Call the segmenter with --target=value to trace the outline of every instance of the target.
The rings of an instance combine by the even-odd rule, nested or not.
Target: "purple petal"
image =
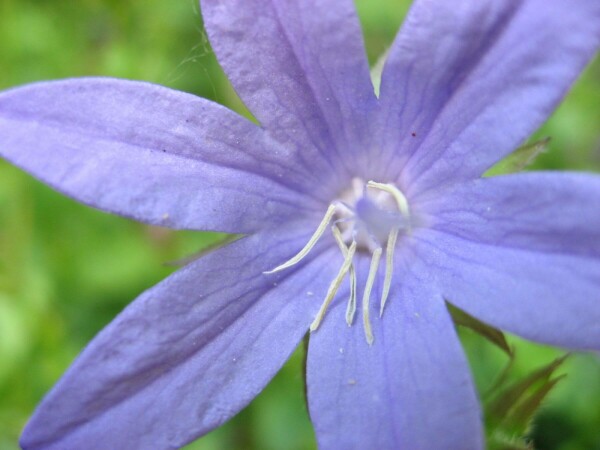
[[[449,181],[476,177],[523,142],[550,114],[585,65],[595,53],[600,43],[600,2],[593,0],[570,1],[566,0],[480,1],[448,2],[444,0],[420,0],[415,3],[394,43],[383,73],[381,95],[387,128],[391,130],[388,146],[390,152],[401,155],[404,170],[401,176],[412,191],[419,191]]]
[[[433,214],[433,231],[420,233],[424,246],[420,252],[427,262],[436,268],[440,288],[448,300],[485,322],[535,341],[578,349],[600,349],[600,177],[570,174],[528,173],[480,180],[462,185],[445,194],[438,192],[438,199],[419,205]]]
[[[249,108],[264,126],[280,140],[294,142],[314,163],[324,158],[334,165],[339,152],[346,156],[364,149],[363,145],[369,137],[365,128],[367,115],[377,103],[370,77],[359,23],[352,0],[310,0],[300,1],[246,0],[200,0],[206,28],[216,55],[236,90]]]
[[[290,174],[284,151],[258,127],[223,107],[200,98],[146,83],[107,79],[77,79],[36,84],[2,93],[0,97],[0,155],[64,193],[92,206],[149,223],[179,228],[206,229],[242,233],[264,228],[266,224],[280,221],[308,205],[308,199],[299,194],[283,174]]]
[[[328,251],[299,268],[292,269],[284,276],[262,274],[288,258],[291,250],[303,245],[309,236],[293,233],[287,239],[277,232],[245,238],[207,256],[176,273],[142,295],[95,338],[38,408],[25,430],[21,442],[25,449],[50,449],[93,448],[178,448],[228,420],[256,396],[284,363],[303,336],[320,305],[319,294],[324,293],[334,274],[322,260],[331,256]]]
[[[479,449],[483,447],[482,428],[478,402],[466,360],[442,298],[432,290],[426,278],[419,279],[408,271],[394,275],[398,281],[393,288],[383,316],[380,320],[375,305],[372,309],[375,340],[372,346],[367,345],[360,322],[349,328],[343,319],[345,305],[339,304],[325,319],[322,329],[311,335],[307,367],[309,406],[320,449],[324,450],[335,449]],[[363,274],[368,268],[364,261],[360,270]]]

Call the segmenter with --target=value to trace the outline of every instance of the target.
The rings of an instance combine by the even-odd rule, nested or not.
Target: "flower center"
[[[371,253],[371,262],[362,300],[362,309],[365,338],[370,346],[374,341],[369,314],[370,308],[371,293],[378,270],[384,246],[386,255],[384,280],[380,306],[380,317],[383,313],[392,281],[394,252],[399,232],[408,232],[410,228],[410,215],[407,200],[401,191],[392,184],[387,184],[370,181],[366,183],[359,179],[353,179],[351,188],[341,193],[340,197],[330,204],[321,222],[307,244],[294,257],[265,274],[270,274],[286,269],[300,262],[310,251],[323,235],[331,223],[331,231],[344,258],[343,264],[330,285],[324,301],[310,328],[311,333],[317,330],[329,306],[345,277],[349,274],[350,282],[350,295],[346,312],[346,322],[352,326],[357,307],[356,273],[352,259],[357,252]]]

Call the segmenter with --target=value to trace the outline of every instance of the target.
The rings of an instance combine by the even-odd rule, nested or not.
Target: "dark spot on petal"
[[[411,133],[412,137],[416,137],[417,136],[416,132],[413,132]]]

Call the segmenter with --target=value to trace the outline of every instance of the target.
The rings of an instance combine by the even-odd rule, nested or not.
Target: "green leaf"
[[[489,415],[491,419],[504,419],[509,413],[521,401],[528,390],[538,383],[543,382],[547,382],[554,372],[565,360],[570,355],[566,354],[547,365],[535,371],[523,379],[515,383],[500,393],[489,405],[487,409]]]
[[[503,159],[490,168],[483,176],[493,176],[521,171],[533,162],[538,155],[546,150],[550,141],[550,137],[548,137],[520,147]]]
[[[524,378],[501,390],[506,378],[505,373],[500,377],[500,381],[496,383],[492,392],[498,392],[494,400],[485,402],[486,420],[486,426],[489,437],[488,446],[490,450],[506,450],[510,449],[519,450],[532,449],[531,443],[524,438],[527,434],[531,423],[542,402],[554,387],[565,375],[551,379],[552,375],[568,356],[567,354],[538,369]],[[514,359],[512,357],[504,373],[508,372]]]
[[[540,407],[542,402],[559,381],[566,377],[566,373],[556,378],[547,381],[532,394],[521,402],[505,420],[506,428],[510,428],[520,435],[525,434],[534,415]]]
[[[465,312],[449,303],[447,303],[448,309],[456,325],[465,327],[471,329],[502,350],[510,357],[512,357],[512,350],[508,344],[503,333],[499,330],[478,320]]]

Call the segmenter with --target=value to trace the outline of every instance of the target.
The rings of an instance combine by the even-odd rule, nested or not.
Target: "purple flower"
[[[445,305],[445,299],[492,325],[540,342],[577,349],[600,349],[600,176],[540,172],[481,179],[485,170],[517,147],[543,122],[596,50],[600,39],[600,2],[593,0],[458,1],[417,0],[389,53],[382,77],[380,99],[375,96],[352,0],[203,0],[202,9],[212,46],[237,91],[260,123],[261,127],[212,102],[146,83],[106,79],[81,79],[35,84],[0,95],[0,150],[3,156],[62,192],[92,206],[149,223],[179,228],[240,233],[247,236],[188,265],[139,297],[91,342],[39,407],[23,433],[22,444],[25,449],[124,448],[176,448],[222,424],[250,402],[273,377],[311,326],[307,368],[309,408],[321,449],[356,448],[482,448],[480,409],[467,364]]]

